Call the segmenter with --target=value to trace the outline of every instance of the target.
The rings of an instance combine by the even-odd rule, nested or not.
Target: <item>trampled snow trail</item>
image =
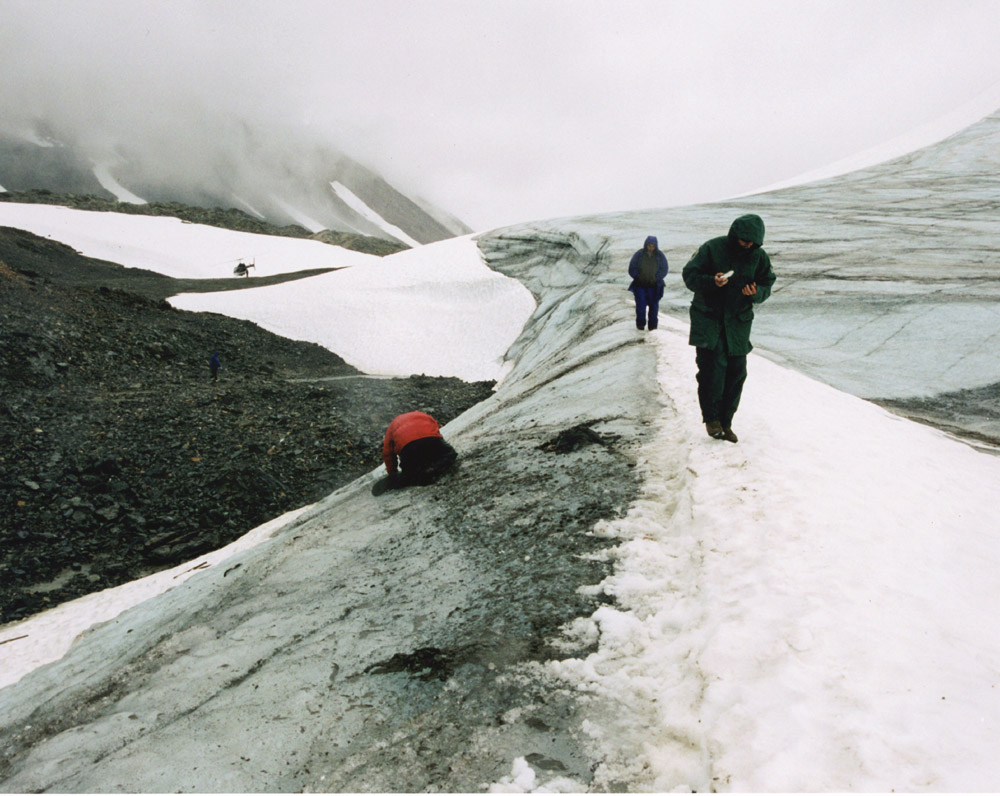
[[[755,791],[991,789],[997,782],[995,735],[1000,726],[1000,631],[984,609],[1000,599],[1000,537],[991,494],[1000,479],[1000,460],[754,355],[735,429],[742,440],[736,445],[710,439],[703,430],[695,392],[693,350],[686,343],[686,328],[669,321],[649,338],[658,349],[659,379],[664,395],[664,420],[647,452],[645,497],[623,518],[600,529],[627,540],[615,552],[616,572],[603,586],[618,601],[575,630],[600,634],[600,650],[589,658],[552,664],[556,671],[599,699],[607,711],[589,728],[605,760],[592,787]]]

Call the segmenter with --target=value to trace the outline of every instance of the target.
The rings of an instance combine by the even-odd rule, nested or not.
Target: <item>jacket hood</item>
[[[643,249],[649,244],[652,243],[657,251],[658,249],[658,240],[656,236],[650,235],[646,238]]]
[[[740,239],[750,241],[759,246],[763,245],[765,230],[765,226],[763,221],[758,215],[752,214],[749,214],[738,217],[732,224],[729,231],[729,238],[733,241]]]

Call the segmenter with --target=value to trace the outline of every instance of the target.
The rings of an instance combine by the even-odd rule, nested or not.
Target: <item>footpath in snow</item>
[[[665,404],[661,426],[647,450],[645,495],[622,520],[602,524],[597,531],[624,539],[614,553],[616,572],[602,587],[618,600],[573,629],[578,634],[599,634],[600,650],[586,659],[551,663],[553,671],[598,698],[606,713],[587,725],[605,760],[593,786],[629,783],[629,788],[751,791],[992,790],[1000,779],[995,740],[1000,726],[1000,626],[990,618],[1000,596],[1000,527],[994,506],[1000,459],[753,355],[735,430],[742,438],[737,445],[711,439],[704,432],[696,400],[694,358],[683,324],[664,322],[647,340],[658,349],[658,376]]]

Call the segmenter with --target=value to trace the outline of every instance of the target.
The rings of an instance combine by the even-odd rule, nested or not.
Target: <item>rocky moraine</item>
[[[369,379],[332,353],[316,345],[283,339],[251,323],[214,314],[185,312],[172,308],[164,299],[182,291],[232,289],[302,276],[244,279],[180,280],[82,257],[69,247],[19,230],[0,228],[0,525],[0,624],[18,620],[70,599],[171,567],[224,545],[271,518],[316,500],[379,465],[382,433],[392,416],[418,407],[445,423],[490,394],[493,384],[420,376],[403,379]],[[209,378],[208,357],[218,349],[224,366],[216,383]]]

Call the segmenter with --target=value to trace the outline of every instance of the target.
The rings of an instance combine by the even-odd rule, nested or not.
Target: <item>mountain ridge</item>
[[[69,132],[42,134],[0,130],[0,187],[11,193],[46,190],[56,194],[85,195],[140,207],[145,203],[179,203],[201,208],[235,208],[275,227],[300,226],[315,234],[325,229],[348,234],[386,238],[409,244],[405,236],[422,244],[470,233],[471,229],[453,215],[422,200],[415,202],[374,171],[328,145],[313,142],[297,134],[240,124],[230,126],[209,145],[186,147],[179,141],[167,140],[167,151],[153,152],[147,142],[122,142],[109,149],[75,141]],[[342,183],[372,210],[371,214],[360,213],[343,201],[332,187],[333,181]]]

